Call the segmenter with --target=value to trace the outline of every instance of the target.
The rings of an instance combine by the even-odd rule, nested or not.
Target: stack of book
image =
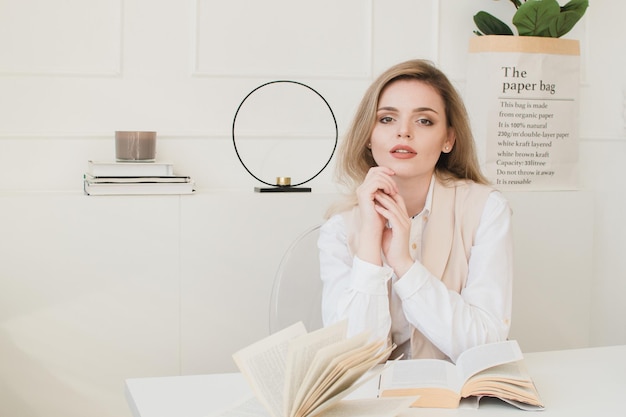
[[[87,170],[84,176],[84,191],[86,195],[135,195],[190,194],[195,191],[195,184],[189,176],[175,175],[173,164],[161,162],[99,162],[89,160]]]

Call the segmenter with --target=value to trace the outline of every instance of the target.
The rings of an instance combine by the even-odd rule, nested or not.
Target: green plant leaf
[[[576,11],[579,13],[579,14],[581,18],[584,14],[589,5],[589,1],[587,0],[572,0],[568,2],[568,3],[561,7],[561,12]]]
[[[560,6],[556,0],[529,0],[519,7],[513,18],[513,23],[516,27],[520,36],[542,36],[547,37],[551,36],[549,29],[551,22],[558,17],[560,13]]]
[[[473,18],[475,23],[477,27],[483,34],[488,35],[513,35],[511,28],[505,23],[494,16],[484,11],[479,11]]]
[[[549,27],[550,36],[557,38],[562,36],[569,32],[581,18],[581,16],[572,12],[562,12],[554,19]]]
[[[568,33],[583,16],[584,15],[589,4],[587,0],[572,0],[562,7],[559,16],[555,19],[553,21],[550,26],[550,33],[552,37],[560,37]]]

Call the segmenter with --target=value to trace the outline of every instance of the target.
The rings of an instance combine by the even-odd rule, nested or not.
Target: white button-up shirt
[[[469,271],[465,287],[460,294],[449,290],[438,277],[433,276],[421,263],[421,246],[423,230],[428,226],[428,219],[432,206],[432,182],[424,209],[412,219],[410,235],[410,251],[415,263],[403,277],[397,277],[388,265],[379,266],[368,263],[351,254],[348,248],[346,224],[341,214],[334,215],[322,225],[319,239],[321,276],[324,284],[322,314],[325,325],[347,318],[349,336],[369,329],[373,337],[385,338],[391,334],[393,342],[403,350],[406,359],[410,357],[410,345],[411,325],[420,331],[454,361],[464,350],[479,344],[503,340],[508,336],[512,305],[513,254],[511,228],[511,211],[505,198],[497,191],[490,193],[483,211],[470,256]]]

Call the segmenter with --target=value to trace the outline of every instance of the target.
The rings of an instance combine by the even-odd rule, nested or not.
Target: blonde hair
[[[480,170],[473,137],[466,108],[460,95],[444,73],[435,67],[430,61],[415,59],[395,65],[380,75],[368,88],[359,105],[351,125],[339,147],[335,176],[339,184],[346,187],[348,194],[348,200],[330,210],[329,215],[342,209],[346,209],[356,204],[356,188],[361,184],[370,168],[376,166],[370,150],[367,146],[376,121],[378,102],[382,92],[389,84],[401,79],[416,79],[434,88],[440,95],[444,103],[448,126],[455,130],[455,143],[450,153],[442,153],[435,167],[435,174],[443,181],[454,179],[467,179],[484,184],[489,183]]]

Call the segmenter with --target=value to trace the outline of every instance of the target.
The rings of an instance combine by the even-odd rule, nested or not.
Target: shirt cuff
[[[362,260],[356,256],[354,256],[352,274],[352,287],[357,291],[373,295],[385,295],[388,293],[387,286],[387,281],[391,278],[393,271],[389,266],[380,266],[369,263]]]
[[[403,300],[409,298],[419,291],[428,281],[431,274],[420,262],[416,261],[404,275],[393,284],[394,289],[398,295]]]

